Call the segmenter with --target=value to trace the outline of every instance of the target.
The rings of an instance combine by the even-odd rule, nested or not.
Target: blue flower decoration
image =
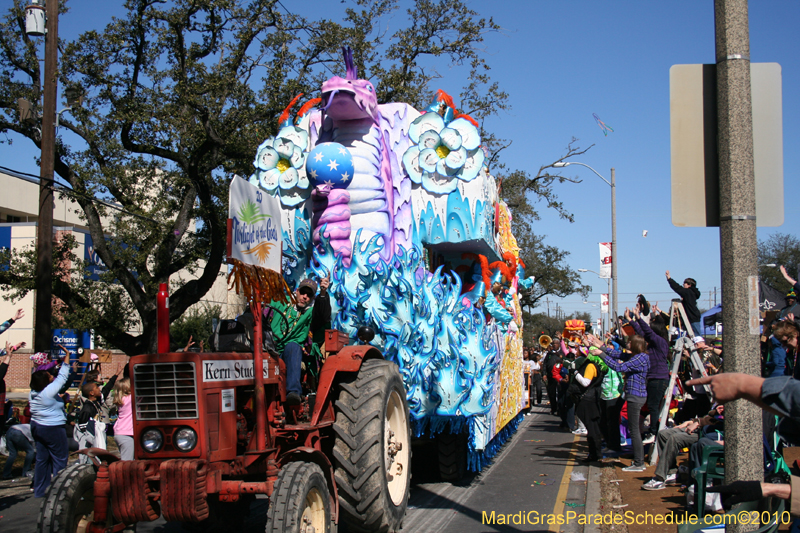
[[[307,199],[310,194],[310,184],[305,172],[306,150],[308,146],[308,133],[304,130],[295,126],[288,126],[281,129],[276,137],[271,137],[259,146],[254,163],[256,170],[249,180],[251,184],[258,186],[273,196],[278,196],[282,204],[287,207],[295,207]]]
[[[414,183],[420,184],[431,193],[447,194],[456,190],[458,180],[469,182],[476,178],[482,167],[486,156],[480,146],[480,135],[477,128],[465,118],[458,118],[447,124],[436,112],[427,112],[416,119],[409,127],[409,137],[416,145],[408,149],[403,157],[403,165]]]

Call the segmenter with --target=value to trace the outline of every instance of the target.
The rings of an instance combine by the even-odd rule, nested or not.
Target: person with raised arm
[[[52,477],[66,467],[69,451],[65,425],[66,421],[65,405],[58,393],[66,383],[70,373],[70,351],[62,345],[57,345],[65,354],[64,361],[56,377],[43,369],[32,373],[30,384],[31,391],[29,396],[31,416],[31,432],[36,444],[36,463],[34,473],[34,497],[44,497]]]
[[[631,437],[634,457],[633,464],[621,470],[628,472],[641,472],[645,470],[644,455],[642,440],[642,433],[640,412],[646,401],[646,376],[649,368],[650,362],[645,339],[638,335],[630,337],[629,345],[632,356],[623,361],[623,355],[621,351],[603,347],[603,342],[592,335],[587,335],[587,339],[595,349],[594,355],[600,355],[608,367],[625,374],[624,392],[628,407],[628,432]]]
[[[25,346],[25,341],[13,346],[6,342],[6,346],[4,350],[0,351],[0,434],[2,434],[5,426],[5,422],[8,415],[5,411],[6,397],[6,387],[4,379],[9,367],[12,353]],[[18,310],[18,314],[20,314],[22,310]]]
[[[692,278],[686,278],[681,286],[671,278],[669,269],[665,275],[670,286],[680,297],[687,317],[690,323],[694,335],[702,335],[701,325],[700,321],[701,315],[697,305],[697,300],[701,295],[700,291],[696,288],[696,281]]]

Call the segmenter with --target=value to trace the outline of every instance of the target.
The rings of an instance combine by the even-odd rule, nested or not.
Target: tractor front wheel
[[[335,528],[332,518],[331,498],[323,471],[317,464],[305,462],[292,462],[282,468],[279,473],[270,502],[266,529],[266,533],[335,533]]]
[[[87,525],[93,520],[94,512],[94,497],[93,488],[97,475],[95,467],[91,464],[83,464],[75,463],[60,472],[52,482],[41,505],[37,531],[44,533],[77,533],[85,531]]]
[[[335,475],[340,507],[350,532],[393,532],[399,530],[407,507],[410,482],[410,429],[406,395],[402,379],[396,365],[388,361],[374,359],[363,362],[358,374],[349,381],[341,382],[339,397],[335,403],[336,417],[333,427],[336,435],[333,453],[335,461]]]

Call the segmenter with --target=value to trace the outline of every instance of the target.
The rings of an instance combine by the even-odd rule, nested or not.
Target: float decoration
[[[322,84],[321,97],[303,104],[293,125],[289,115],[281,117],[282,130],[260,146],[252,182],[280,200],[284,244],[282,269],[290,287],[306,276],[331,278],[332,327],[346,332],[354,343],[359,326],[371,326],[376,334],[372,343],[398,365],[405,384],[415,434],[469,431],[469,467],[479,469],[516,428],[523,399],[521,363],[521,311],[518,301],[518,277],[525,274],[518,260],[519,250],[510,228],[511,213],[497,201],[497,183],[487,170],[477,122],[457,111],[450,96],[442,91],[423,113],[404,103],[378,104],[372,83],[358,78],[351,51],[345,50],[346,77],[334,76]],[[496,299],[489,291],[493,274],[505,279],[506,292]],[[291,196],[280,185],[284,173],[295,174],[299,175]],[[501,321],[486,313],[490,295]],[[340,157],[351,161],[344,168]],[[280,167],[273,151],[283,159]]]
[[[249,265],[232,258],[229,263],[233,266],[228,276],[229,287],[235,290],[237,295],[242,294],[248,302],[258,301],[262,303],[268,303],[272,301],[278,301],[284,303],[295,302],[293,293],[280,273],[253,265]]]

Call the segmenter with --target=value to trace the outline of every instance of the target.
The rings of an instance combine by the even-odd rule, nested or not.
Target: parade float
[[[428,109],[418,110],[405,103],[378,104],[373,84],[358,78],[350,50],[345,50],[346,78],[335,76],[322,83],[321,97],[302,104],[296,97],[281,116],[279,132],[259,145],[250,182],[280,201],[284,247],[282,272],[292,289],[304,278],[331,278],[332,328],[345,332],[355,345],[359,326],[370,326],[376,334],[372,344],[399,367],[405,385],[414,435],[438,438],[443,476],[453,478],[460,475],[455,456],[462,457],[466,467],[477,472],[516,428],[525,402],[522,365],[522,315],[517,291],[530,286],[511,227],[512,214],[498,196],[498,183],[489,171],[478,125],[471,117],[459,114],[451,98],[440,90]]]

